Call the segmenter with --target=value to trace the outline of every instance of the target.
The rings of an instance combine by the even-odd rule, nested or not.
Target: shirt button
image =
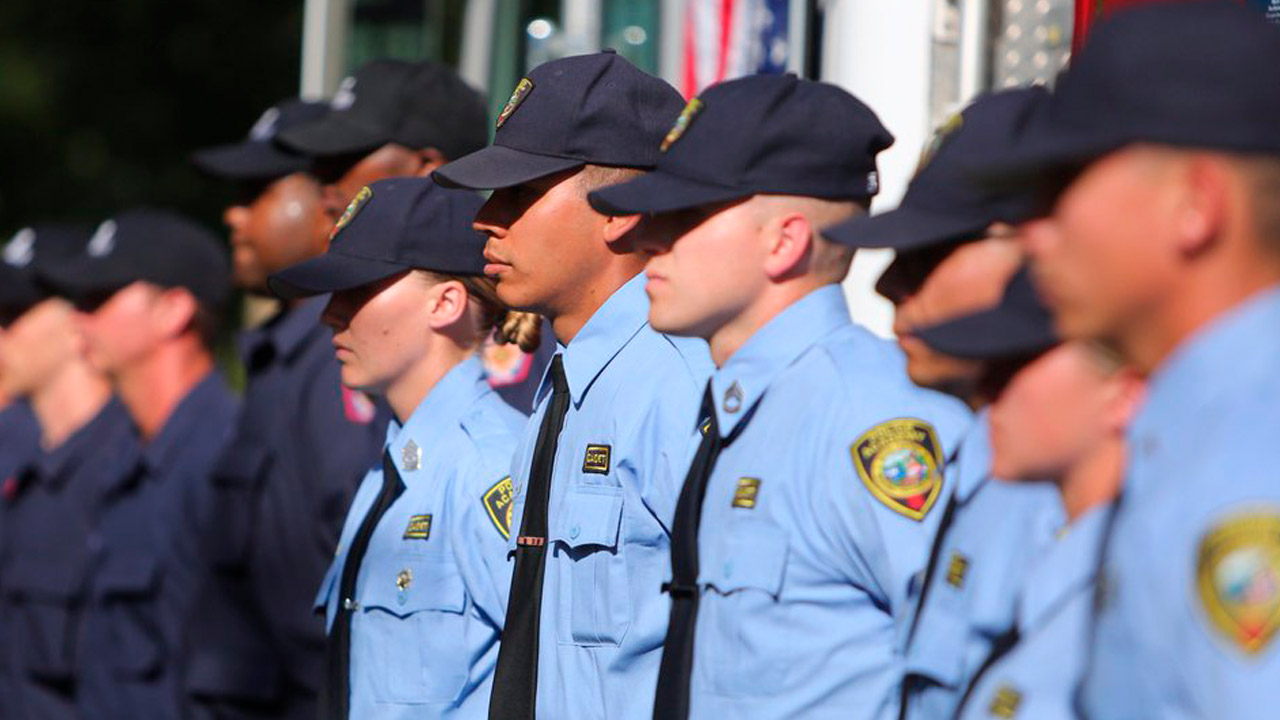
[[[397,600],[398,604],[403,606],[406,602],[406,595],[403,590],[398,594]]]
[[[570,531],[570,535],[571,539],[577,539],[579,536],[581,531],[579,525],[574,525]]]
[[[359,605],[352,598],[348,598],[343,600],[343,608],[350,611],[354,611],[359,609]]]

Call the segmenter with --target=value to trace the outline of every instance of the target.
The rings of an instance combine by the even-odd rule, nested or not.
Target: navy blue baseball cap
[[[311,161],[306,155],[286,149],[275,143],[274,139],[280,132],[318,120],[328,113],[328,103],[312,102],[295,99],[287,99],[265,110],[252,127],[244,141],[202,149],[192,154],[192,162],[201,170],[210,175],[230,180],[245,181],[271,180],[309,169]]]
[[[1275,123],[1280,114],[1280,28],[1268,23],[1255,11],[1226,0],[1195,0],[1183,2],[1140,5],[1118,11],[1098,25],[1058,82],[1050,100],[1028,121],[1025,132],[981,174],[997,181],[1044,174],[1047,169],[1079,167],[1125,146],[1138,142],[1243,153],[1280,154],[1280,136]]]
[[[1059,344],[1061,340],[1054,327],[1053,316],[1038,296],[1028,270],[1024,267],[1013,276],[997,306],[974,314],[920,330],[916,335],[934,350],[951,356],[972,359],[991,359],[1021,357],[1045,351]]]
[[[90,235],[88,229],[76,225],[60,223],[48,223],[25,227],[16,232],[0,254],[0,318],[6,321],[16,317],[51,295],[49,288],[38,281],[38,268],[51,267],[82,251]]]
[[[102,223],[75,256],[51,266],[37,268],[37,276],[58,294],[80,304],[109,297],[113,293],[135,282],[142,281],[166,288],[183,287],[208,309],[218,311],[227,300],[230,287],[230,264],[224,244],[212,233],[197,223],[172,211],[139,207],[123,212]]]
[[[791,74],[749,76],[712,86],[688,103],[660,144],[661,155],[655,172],[590,194],[589,201],[598,212],[614,215],[669,212],[766,193],[836,199],[867,199],[879,192],[876,155],[893,144],[893,138],[870,108],[848,92],[832,84],[800,79]]]
[[[498,118],[493,145],[437,168],[432,177],[446,186],[484,190],[510,187],[588,164],[649,169],[658,163],[660,142],[683,105],[681,95],[669,84],[642,71],[611,50],[593,54],[567,57],[541,64],[520,81]]]
[[[362,189],[338,221],[326,253],[273,274],[268,280],[269,288],[282,298],[291,299],[350,289],[387,278],[409,269],[421,269],[454,275],[483,276],[485,236],[472,228],[472,222],[484,201],[473,192],[440,187],[429,178],[396,178],[378,181]]]
[[[330,103],[330,112],[321,119],[281,131],[276,140],[285,147],[312,157],[331,157],[372,151],[388,143],[395,143],[413,149],[433,147],[449,158],[459,157],[484,146],[488,139],[488,113],[484,96],[468,85],[451,68],[431,61],[412,62],[384,59],[369,62],[341,82]]]
[[[998,92],[981,97],[940,127],[922,154],[919,166],[898,208],[880,214],[857,216],[824,230],[823,235],[836,243],[855,248],[888,248],[905,251],[966,241],[982,234],[995,221],[1015,223],[1027,219],[1034,212],[1038,193],[1027,187],[995,187],[975,181],[971,174],[1015,138],[1031,113],[1048,98],[1048,91],[1037,86]]]

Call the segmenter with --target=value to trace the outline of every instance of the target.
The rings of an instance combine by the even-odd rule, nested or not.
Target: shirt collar
[[[762,397],[776,377],[805,352],[842,326],[852,324],[842,288],[836,285],[827,285],[813,291],[790,306],[773,318],[748,339],[711,378],[711,388],[720,434],[727,438],[754,404]]]
[[[1045,625],[1049,614],[1059,611],[1076,593],[1088,590],[1097,575],[1101,545],[1113,505],[1108,503],[1092,508],[1063,529],[1058,539],[1042,554],[1025,583],[1018,614],[1020,627],[1036,627]]]
[[[130,422],[122,403],[113,396],[90,421],[80,428],[58,447],[48,452],[42,452],[37,462],[40,478],[56,488],[66,481],[80,463],[90,454],[99,449],[97,445],[102,442],[113,426]]]
[[[242,359],[247,365],[257,349],[267,344],[271,345],[278,357],[290,358],[303,348],[307,339],[321,328],[320,319],[329,299],[328,294],[308,299],[294,307],[284,310],[260,327],[246,332],[242,335],[241,346]]]
[[[450,428],[456,427],[475,401],[491,390],[485,381],[480,360],[474,355],[450,370],[431,390],[402,426],[394,417],[388,424],[386,446],[406,486],[422,475],[415,471],[438,452],[455,452],[440,445],[448,440]]]
[[[212,370],[188,392],[175,408],[155,438],[147,444],[142,454],[142,458],[149,471],[154,474],[163,470],[176,454],[181,452],[185,443],[191,442],[193,437],[198,436],[207,419],[208,413],[219,401],[225,390],[220,373]]]
[[[649,304],[645,289],[646,280],[643,274],[639,274],[616,291],[601,305],[568,345],[559,347],[571,396],[575,406],[580,406],[587,391],[597,377],[609,363],[647,323]],[[551,389],[550,378],[545,370],[536,396],[539,402]]]

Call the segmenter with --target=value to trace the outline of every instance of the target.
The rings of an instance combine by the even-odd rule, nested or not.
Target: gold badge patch
[[[408,524],[403,535],[403,539],[411,539],[428,540],[430,535],[432,520],[432,514],[424,514],[410,516]]]
[[[1280,510],[1237,515],[1223,522],[1203,537],[1199,547],[1197,566],[1197,584],[1201,602],[1215,630],[1249,655],[1257,654],[1270,643],[1280,625]]]
[[[912,418],[900,418],[881,423],[860,436],[850,448],[859,475],[873,495],[892,510],[904,516],[918,521],[924,518],[937,500],[942,487],[941,467],[942,463],[940,444],[931,425],[921,420]]]
[[[929,141],[922,150],[915,173],[916,177],[930,164],[940,149],[952,135],[959,131],[963,125],[963,117],[960,113],[956,113],[936,129]]]
[[[739,479],[732,503],[732,507],[751,509],[756,507],[758,494],[761,483],[759,478],[744,477]]]
[[[989,707],[989,713],[994,717],[1007,719],[1015,717],[1022,701],[1022,693],[1013,687],[1006,685],[998,689]]]
[[[585,473],[601,474],[608,475],[610,468],[611,446],[607,445],[589,444],[586,449],[582,470]]]
[[[495,128],[501,128],[503,125],[526,98],[535,85],[527,78],[522,78],[518,84],[497,118],[496,124]]]
[[[686,131],[693,118],[703,109],[704,105],[700,99],[693,97],[687,104],[680,114],[672,127],[661,142],[660,152],[666,152],[675,142],[679,140]]]
[[[354,218],[373,196],[373,192],[368,186],[364,186],[349,204],[331,231],[329,238],[331,242],[335,239],[339,232],[351,223]]]
[[[484,493],[482,500],[485,508],[493,524],[504,539],[509,539],[512,521],[513,507],[513,483],[509,476],[501,480]]]
[[[958,589],[962,588],[964,581],[970,562],[965,556],[957,552],[953,552],[950,558],[947,571],[946,578],[948,584]]]

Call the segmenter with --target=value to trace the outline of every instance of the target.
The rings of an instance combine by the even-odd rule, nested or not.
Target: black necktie
[[[689,714],[690,681],[693,663],[694,638],[699,598],[697,582],[698,572],[698,535],[704,498],[709,478],[723,444],[721,440],[711,395],[711,386],[708,382],[702,407],[704,435],[683,485],[678,501],[671,534],[672,580],[662,586],[670,594],[672,602],[657,687],[654,711],[654,720],[684,720]]]
[[[348,720],[350,683],[349,672],[352,613],[359,608],[355,600],[355,587],[360,567],[374,530],[381,518],[405,488],[387,448],[383,455],[383,483],[374,503],[359,527],[346,556],[339,586],[339,603],[333,626],[326,646],[327,682],[324,688],[321,717],[331,720]]]
[[[570,396],[561,354],[557,354],[552,361],[549,372],[554,390],[538,435],[529,475],[522,521],[517,539],[514,569],[503,636],[500,645],[491,697],[489,716],[491,720],[530,720],[535,717],[540,616],[548,529],[547,515],[554,461],[560,433],[569,404]]]

